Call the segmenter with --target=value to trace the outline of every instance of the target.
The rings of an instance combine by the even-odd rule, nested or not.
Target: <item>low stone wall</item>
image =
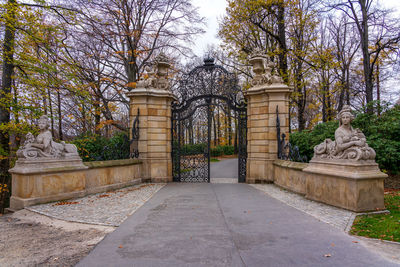
[[[125,159],[123,160],[100,161],[94,162],[86,162],[83,167],[72,168],[70,167],[65,168],[61,167],[53,168],[34,169],[30,170],[24,169],[14,168],[9,171],[12,173],[12,195],[10,201],[10,210],[18,210],[28,206],[55,201],[64,200],[77,197],[82,197],[89,194],[98,193],[133,185],[141,182],[142,164],[141,160],[131,159]]]
[[[274,172],[274,183],[280,186],[293,192],[298,193],[304,195],[306,194],[306,175],[301,171],[309,165],[306,163],[295,162],[282,160],[276,160],[273,162]]]
[[[377,163],[366,164],[342,162],[336,163],[316,162],[306,163],[301,163],[279,160],[275,160],[273,164],[274,168],[274,183],[286,189],[303,195],[307,198],[316,201],[357,212],[372,211],[380,210],[384,209],[384,190],[383,181],[387,174],[380,172]]]

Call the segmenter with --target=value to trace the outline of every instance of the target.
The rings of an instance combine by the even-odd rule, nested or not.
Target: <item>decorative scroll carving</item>
[[[72,144],[67,144],[64,142],[58,143],[53,140],[51,132],[48,130],[49,126],[49,121],[47,116],[44,115],[39,118],[38,125],[40,131],[39,135],[35,138],[33,134],[29,132],[26,136],[26,139],[23,145],[18,149],[17,154],[18,158],[32,159],[41,158],[58,158],[62,159],[74,157],[74,158],[79,157],[76,146]]]
[[[338,115],[339,123],[339,128],[335,132],[335,141],[328,139],[325,140],[320,144],[314,147],[314,155],[313,159],[345,159],[357,161],[360,160],[374,160],[376,155],[375,151],[367,145],[365,135],[358,129],[353,129],[351,126],[351,121],[355,118],[351,113],[351,106],[345,105]]]

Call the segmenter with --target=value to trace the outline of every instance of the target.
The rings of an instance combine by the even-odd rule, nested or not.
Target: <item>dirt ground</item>
[[[385,188],[390,189],[400,189],[400,174],[396,174],[398,175],[389,175],[386,179],[385,177],[384,184]]]
[[[109,227],[89,225],[77,223],[66,222],[54,219],[24,210],[11,214],[6,214],[0,217],[0,266],[73,266],[89,253],[94,246],[103,239],[106,234],[114,230],[114,227]]]

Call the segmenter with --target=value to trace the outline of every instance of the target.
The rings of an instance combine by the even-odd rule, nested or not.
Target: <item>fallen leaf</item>
[[[336,245],[333,243],[331,243],[331,246],[334,247]]]
[[[120,244],[119,248],[123,248],[122,244],[121,246]]]
[[[56,206],[67,205],[79,204],[80,203],[75,201],[71,202],[65,201],[61,201],[57,203],[52,205],[52,206]]]
[[[354,243],[358,243],[358,241],[351,241]]]

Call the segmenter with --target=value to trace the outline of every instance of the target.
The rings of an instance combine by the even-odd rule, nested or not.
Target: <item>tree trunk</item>
[[[346,71],[346,104],[349,105],[350,105],[350,83],[349,78],[350,80],[350,75],[349,71],[350,73],[349,67]]]
[[[227,114],[226,112],[222,114],[224,114],[224,127],[225,125],[224,133],[225,145],[228,145],[227,141],[228,139],[227,140],[228,134],[228,121]]]
[[[376,67],[377,68],[376,71],[376,79],[377,95],[377,113],[379,117],[380,115],[381,110],[380,101],[380,73],[379,64],[377,64]]]
[[[15,29],[16,9],[17,5],[16,0],[8,0],[6,7],[6,14],[3,16],[6,18],[4,38],[3,49],[2,83],[0,94],[0,99],[8,99],[11,92],[12,80],[12,76],[14,69],[13,59],[14,55],[15,37]],[[9,123],[10,119],[9,105],[7,101],[0,106],[0,125]],[[0,131],[0,145],[8,155],[9,151],[9,136],[7,132]],[[7,173],[9,166],[9,160],[1,160],[0,173]]]
[[[232,145],[232,121],[231,110],[232,109],[228,108],[228,126],[229,124],[228,129],[228,139],[229,145]]]
[[[288,73],[287,52],[286,36],[285,19],[285,11],[283,1],[279,4],[278,9],[278,27],[279,45],[281,49],[281,51],[279,54],[279,70],[282,77],[285,83],[288,83]]]
[[[218,105],[217,108],[217,145],[220,145],[221,130],[220,115],[220,111]]]
[[[48,87],[48,91],[49,105],[50,116],[51,124],[51,131],[53,138],[55,134],[54,125],[53,109],[52,107],[51,94],[50,90]]]
[[[212,115],[214,130],[214,146],[217,146],[217,126],[215,117],[214,112],[213,110],[213,117]]]
[[[59,89],[57,92],[58,109],[59,125],[58,123],[59,140],[63,140],[62,123],[62,119],[61,102],[61,95]]]
[[[236,111],[235,112],[234,125],[235,125],[234,146],[234,151],[236,155],[238,152],[238,126],[237,115],[238,115]]]
[[[94,132],[96,135],[100,135],[101,133],[100,124],[101,118],[100,103],[100,99],[97,95],[95,98],[95,100],[93,105],[94,107],[94,113],[95,111],[94,118]]]
[[[327,122],[327,117],[326,102],[326,93],[324,89],[322,92],[322,120],[323,122]]]
[[[368,105],[369,103],[373,101],[373,85],[372,72],[370,63],[369,44],[368,16],[367,12],[366,1],[364,0],[359,0],[359,2],[362,14],[361,29],[359,28],[361,40],[361,46],[363,57],[363,66],[365,82],[366,98],[367,110],[368,114],[373,112],[373,107]]]

